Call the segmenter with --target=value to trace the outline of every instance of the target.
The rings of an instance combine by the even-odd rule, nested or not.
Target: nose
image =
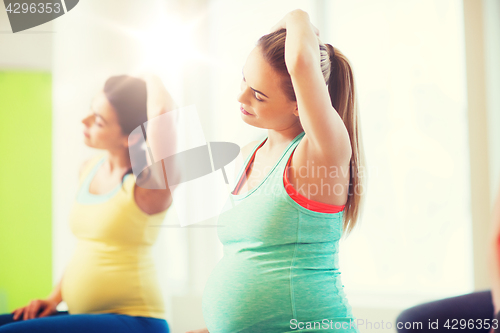
[[[239,92],[237,96],[237,100],[238,102],[243,104],[243,98],[242,100],[243,95],[243,91]]]
[[[93,114],[88,114],[87,116],[82,119],[82,123],[88,126],[89,126],[93,118]]]
[[[238,94],[237,97],[237,101],[242,104],[249,104],[248,101],[248,93],[247,95],[248,90],[244,86]]]
[[[247,86],[244,80],[242,78],[240,85],[240,91],[237,96],[237,100],[239,103],[246,104],[245,101],[247,101],[247,97],[245,95],[248,89],[247,90]]]

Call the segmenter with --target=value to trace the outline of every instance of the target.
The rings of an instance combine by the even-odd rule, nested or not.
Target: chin
[[[253,123],[253,122],[248,121],[248,117],[242,114],[241,113],[241,117],[244,122],[250,125],[255,126]]]
[[[90,142],[90,139],[86,137],[84,137],[84,144],[89,147],[92,148],[94,148]]]
[[[253,121],[248,121],[248,119],[243,119],[245,123],[254,127],[265,129],[268,129],[268,127],[263,126],[263,125]]]

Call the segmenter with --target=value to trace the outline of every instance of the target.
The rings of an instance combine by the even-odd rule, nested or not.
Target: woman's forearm
[[[177,143],[176,113],[169,113],[177,108],[173,99],[164,86],[160,78],[152,75],[145,78],[147,86],[147,102],[148,124],[146,131],[147,137],[147,143],[151,154],[155,163],[163,159],[176,153]],[[163,183],[164,176],[161,168],[154,169],[150,181],[156,183],[150,188],[162,188],[157,186]],[[172,178],[176,178],[171,169],[168,176]],[[149,153],[147,154],[148,164],[152,164]]]
[[[171,111],[176,108],[175,102],[172,97],[165,88],[160,78],[153,75],[148,75],[145,79],[147,86],[147,109],[148,119],[151,119],[164,113]]]
[[[294,69],[298,66],[305,64],[309,65],[313,64],[319,67],[320,61],[319,44],[319,40],[317,35],[307,13],[301,10],[296,10],[286,15],[284,24],[283,24],[287,31],[285,43],[285,63],[290,74],[293,75]]]
[[[46,298],[49,300],[53,301],[57,304],[61,303],[62,301],[62,291],[61,293],[62,277],[61,280],[59,282],[48,297]]]

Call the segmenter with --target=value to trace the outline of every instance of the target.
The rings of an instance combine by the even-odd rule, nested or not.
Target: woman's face
[[[128,136],[124,135],[119,124],[117,115],[111,104],[110,104],[103,91],[100,91],[93,100],[91,106],[89,113],[82,121],[85,126],[84,131],[84,141],[86,145],[94,148],[112,150],[122,149],[127,148]]]
[[[241,104],[240,110],[243,120],[249,124],[257,127],[270,129],[281,130],[288,128],[298,121],[297,103],[288,99],[285,94],[281,86],[282,78],[263,57],[259,46],[251,51],[243,68],[243,76],[241,84],[241,91],[237,99]],[[250,113],[249,115],[243,111]]]

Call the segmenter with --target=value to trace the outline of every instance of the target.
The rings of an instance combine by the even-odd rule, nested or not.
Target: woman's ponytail
[[[323,73],[327,80],[328,89],[332,105],[343,121],[349,134],[352,151],[350,163],[350,171],[349,192],[347,201],[344,212],[344,224],[343,229],[346,235],[350,233],[355,225],[359,217],[365,191],[364,156],[360,133],[356,93],[353,72],[350,64],[348,60],[340,51],[329,44],[325,44],[325,50],[328,55],[330,66],[322,66],[328,71],[323,70]]]

